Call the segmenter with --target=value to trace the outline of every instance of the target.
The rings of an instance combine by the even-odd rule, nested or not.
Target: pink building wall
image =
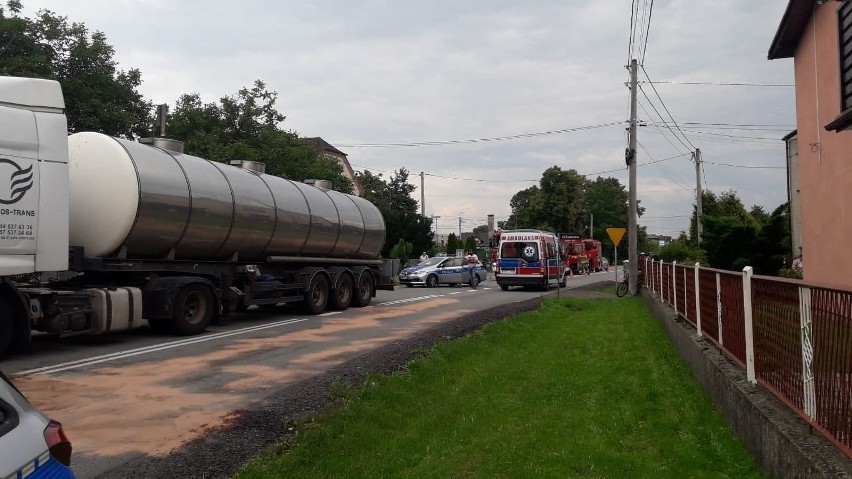
[[[794,58],[802,223],[802,250],[805,280],[848,288],[852,288],[852,131],[830,132],[823,128],[841,113],[838,33],[837,22],[837,3],[832,2],[815,6],[814,13],[798,44]]]

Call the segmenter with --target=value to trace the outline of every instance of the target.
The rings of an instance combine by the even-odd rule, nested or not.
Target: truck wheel
[[[508,291],[509,287],[509,286],[505,284],[501,284],[500,287],[502,291]]]
[[[344,310],[348,308],[352,301],[353,295],[353,279],[347,274],[343,272],[338,279],[337,284],[333,293],[329,299],[329,307],[333,310]]]
[[[322,274],[315,274],[312,279],[302,302],[302,309],[307,314],[315,315],[324,312],[329,302],[329,292],[330,288],[327,278]]]
[[[439,285],[439,281],[437,276],[435,275],[431,275],[427,277],[426,283],[426,287],[433,288],[431,287],[436,287]]]
[[[5,300],[0,299],[0,358],[4,357],[9,351],[12,341],[14,329],[14,320],[9,307]]]
[[[355,293],[352,300],[352,306],[359,307],[364,307],[369,305],[375,292],[375,287],[372,276],[365,271],[359,276],[356,287]]]
[[[206,330],[213,316],[215,303],[212,293],[209,288],[201,284],[195,283],[184,286],[176,297],[174,307],[174,321],[173,326],[175,333],[183,335],[193,335],[201,333]]]

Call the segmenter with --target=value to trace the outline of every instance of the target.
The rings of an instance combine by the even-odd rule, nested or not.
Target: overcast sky
[[[104,33],[114,48],[121,69],[139,68],[143,75],[142,95],[154,102],[173,104],[182,93],[197,92],[205,102],[214,102],[260,79],[279,94],[278,109],[288,117],[282,127],[304,136],[320,136],[347,153],[354,169],[389,175],[401,167],[408,170],[420,201],[420,171],[425,172],[425,212],[436,217],[440,233],[471,229],[492,214],[500,221],[510,215],[509,199],[517,192],[536,184],[544,170],[554,165],[587,174],[605,171],[627,184],[624,154],[629,107],[628,72],[632,1],[484,1],[296,1],[23,0],[28,15],[43,7]],[[702,150],[706,187],[717,193],[734,189],[747,207],[760,204],[769,212],[786,200],[785,149],[781,138],[795,128],[794,88],[792,60],[767,60],[767,52],[788,1],[784,0],[639,0],[638,26],[650,26],[647,40],[642,28],[637,29],[632,56],[642,60],[639,118],[647,125],[639,128],[639,164],[681,156],[638,168],[638,196],[647,212],[640,222],[650,233],[674,235],[687,228],[694,202],[695,168],[688,153],[694,146]],[[417,146],[368,147],[362,145],[506,138],[510,139]],[[687,138],[669,132],[657,112],[668,122],[672,116]],[[724,82],[783,86],[726,86]],[[555,132],[513,139],[521,134]]]

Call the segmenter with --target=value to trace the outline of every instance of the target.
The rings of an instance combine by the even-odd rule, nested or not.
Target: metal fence
[[[765,387],[800,415],[852,458],[852,292],[824,287],[797,280],[753,275],[751,267],[747,267],[740,273],[691,265],[681,265],[644,258],[645,286],[696,328],[698,335],[708,339],[719,347],[722,352],[746,370],[748,381]]]

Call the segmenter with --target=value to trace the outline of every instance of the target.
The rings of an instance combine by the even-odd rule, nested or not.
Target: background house
[[[848,273],[852,267],[852,255],[848,254],[852,233],[852,133],[852,64],[852,2],[829,0],[790,0],[769,50],[769,59],[794,58],[797,131],[794,142],[787,144],[796,150],[791,167],[798,165],[798,181],[801,221],[801,248],[804,264],[804,278],[809,281],[838,285],[847,289],[852,287],[852,278]]]
[[[324,140],[320,137],[314,137],[310,138],[304,138],[309,142],[317,149],[320,155],[333,159],[339,162],[343,168],[343,174],[352,181],[355,195],[359,196],[363,196],[363,190],[360,183],[356,177],[352,168],[348,160],[348,155],[339,150]]]

